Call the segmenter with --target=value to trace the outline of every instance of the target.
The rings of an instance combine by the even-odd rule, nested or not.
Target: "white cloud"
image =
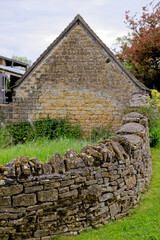
[[[120,0],[122,1],[114,0],[42,0],[0,0],[0,7],[1,11],[0,18],[0,55],[4,55],[9,58],[13,55],[25,56],[33,61],[41,54],[54,39],[58,36],[74,17],[79,12],[85,20],[102,40],[106,45],[110,47],[117,37],[125,35],[128,31],[123,23],[125,18],[125,10],[131,9],[133,13],[141,11],[142,6],[146,5],[146,0]]]
[[[127,31],[122,31],[118,30],[116,31],[112,29],[108,30],[106,30],[100,29],[102,30],[97,30],[96,33],[103,42],[109,47],[111,47],[115,40],[119,37],[121,37],[127,34]]]
[[[51,43],[59,36],[57,35],[51,35],[47,37],[46,36],[44,40],[45,42],[50,44]]]
[[[106,4],[110,1],[108,0],[90,0],[90,3],[97,6],[101,6]]]

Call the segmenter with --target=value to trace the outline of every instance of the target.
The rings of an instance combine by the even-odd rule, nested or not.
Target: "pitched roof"
[[[26,68],[28,67],[28,64],[17,60],[2,56],[0,56],[0,59],[4,59],[6,63],[6,66],[12,66],[10,65],[15,66],[20,66]]]
[[[14,76],[21,77],[25,72],[25,71],[15,68],[6,66],[0,65],[0,72],[2,72],[10,74]]]
[[[106,54],[111,61],[115,63],[115,64],[126,77],[137,85],[141,90],[146,91],[151,91],[145,85],[138,81],[118,59],[111,51],[102,41],[89,26],[79,14],[73,19],[73,20],[64,30],[50,45],[40,56],[26,72],[16,83],[13,87],[13,88],[18,87],[29,74],[42,62],[55,47],[70,31],[78,25],[82,26],[83,28],[88,34],[99,46],[102,50],[106,52]]]

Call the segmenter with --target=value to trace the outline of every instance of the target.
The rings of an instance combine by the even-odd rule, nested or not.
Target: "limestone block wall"
[[[140,191],[143,191],[149,183],[152,171],[147,119],[140,114],[136,113],[131,113],[123,117],[123,126],[117,131],[117,135],[101,142],[94,146],[87,145],[78,153],[73,150],[68,150],[64,156],[60,154],[53,154],[47,163],[39,162],[37,158],[29,158],[24,156],[11,160],[9,164],[0,166],[0,239],[7,240],[16,239],[25,239],[32,240],[49,239],[59,234],[76,234],[85,229],[89,229],[108,222],[125,216],[139,201]]]
[[[48,55],[24,80],[19,86],[14,89],[15,95],[13,98],[13,116],[14,120],[21,119],[28,119],[35,120],[48,115],[52,118],[58,117],[62,117],[67,115],[73,124],[79,122],[85,132],[101,124],[106,125],[111,123],[115,129],[120,126],[124,110],[131,99],[132,94],[144,92],[135,83],[125,76],[115,64],[114,62],[108,61],[108,56],[104,52],[80,25],[78,25],[62,39],[59,43]]]
[[[0,122],[2,119],[3,123],[5,120],[5,122],[9,121],[13,121],[13,109],[12,105],[8,104],[0,104]]]

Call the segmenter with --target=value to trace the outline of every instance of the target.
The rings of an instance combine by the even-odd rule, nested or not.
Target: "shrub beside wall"
[[[4,128],[4,125],[3,120],[2,123],[3,125],[0,125],[0,134],[9,138],[10,138],[9,143],[16,144],[20,142],[22,143],[26,141],[30,141],[34,139],[39,138],[45,137],[49,139],[53,139],[57,138],[61,136],[65,136],[69,137],[80,138],[82,135],[82,131],[79,124],[73,125],[71,125],[71,124],[67,118],[68,117],[60,118],[56,118],[52,119],[48,116],[44,119],[40,119],[36,121],[32,122],[30,120],[14,122],[7,122],[7,123]]]
[[[152,171],[148,132],[148,124],[147,119],[140,114],[136,113],[131,113],[124,116],[124,124],[115,136],[101,142],[94,146],[87,146],[83,148],[79,154],[73,150],[68,150],[64,157],[59,154],[52,154],[49,162],[45,163],[39,162],[37,158],[29,158],[24,156],[11,160],[9,164],[0,166],[0,239],[27,239],[29,240],[48,239],[59,234],[76,234],[84,229],[88,229],[108,222],[108,221],[120,218],[127,214],[139,201],[140,192],[149,184]]]

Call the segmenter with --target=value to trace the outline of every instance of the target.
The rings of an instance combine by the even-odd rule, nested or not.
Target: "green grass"
[[[4,149],[0,149],[0,164],[10,163],[9,162],[10,160],[19,157],[17,156],[22,156],[26,155],[30,157],[38,157],[39,161],[41,161],[45,162],[49,160],[51,155],[54,153],[61,153],[63,156],[67,150],[70,149],[75,149],[79,153],[80,149],[91,142],[84,139],[76,140],[78,139],[70,138],[57,138],[59,139],[53,140],[43,139],[30,142],[26,142],[25,144],[19,144],[10,146]]]
[[[153,173],[151,181],[147,191],[143,194],[141,194],[141,200],[139,204],[136,208],[132,210],[128,217],[126,217],[120,220],[115,221],[93,230],[85,231],[80,234],[76,236],[68,237],[58,237],[54,239],[59,240],[159,240],[160,238],[160,149],[152,149],[153,169]]]

